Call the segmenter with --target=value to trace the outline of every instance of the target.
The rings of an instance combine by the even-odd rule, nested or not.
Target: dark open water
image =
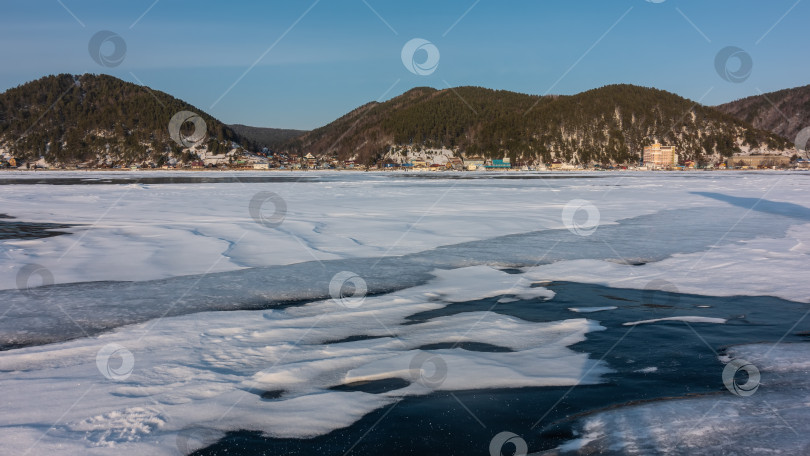
[[[14,218],[5,214],[0,214],[0,241],[14,239],[35,239],[44,238],[66,234],[66,231],[58,231],[62,229],[70,228],[75,225],[60,224],[54,223],[42,223],[19,221]]]
[[[444,392],[421,397],[407,397],[400,402],[369,414],[353,425],[313,439],[271,439],[252,432],[235,432],[194,455],[463,455],[488,454],[489,440],[503,430],[520,435],[527,442],[530,454],[548,450],[572,438],[573,419],[582,414],[604,408],[640,401],[700,394],[730,395],[723,385],[721,375],[724,365],[716,358],[730,345],[778,340],[808,311],[809,305],[770,297],[720,297],[614,288],[579,283],[557,282],[547,286],[558,294],[549,301],[521,301],[497,304],[492,311],[535,322],[585,317],[599,321],[607,330],[588,333],[587,340],[570,347],[595,359],[604,359],[615,372],[604,377],[605,383],[599,385]],[[414,322],[463,312],[487,311],[499,298],[452,304],[443,309],[410,316]],[[634,326],[622,326],[626,322],[686,315],[726,318],[727,324],[664,322]],[[783,342],[806,342],[810,333],[810,321],[805,320],[790,332]],[[372,393],[403,387],[397,381],[361,386]],[[568,307],[590,307],[617,306],[615,310],[583,314],[571,312]],[[469,350],[496,350],[500,348],[476,345],[464,347]],[[647,367],[658,367],[651,373],[636,372]]]

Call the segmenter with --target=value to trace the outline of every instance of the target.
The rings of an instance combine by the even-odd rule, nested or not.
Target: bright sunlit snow
[[[276,437],[313,437],[350,424],[367,413],[406,395],[423,395],[432,391],[509,387],[593,384],[609,369],[606,365],[565,347],[584,340],[588,332],[602,329],[597,323],[582,318],[546,323],[531,323],[489,312],[474,312],[433,319],[419,324],[404,325],[406,316],[451,305],[460,295],[489,296],[509,292],[517,295],[548,296],[548,291],[512,278],[510,288],[499,286],[513,276],[487,267],[477,267],[436,272],[437,278],[426,285],[378,297],[367,297],[360,308],[350,310],[333,299],[284,310],[213,312],[163,319],[154,326],[148,323],[126,327],[101,336],[7,352],[0,359],[0,386],[6,395],[0,440],[22,451],[35,443],[26,429],[48,428],[53,416],[40,412],[58,404],[73,404],[54,431],[37,443],[37,452],[44,452],[53,445],[66,445],[78,454],[85,447],[115,447],[123,454],[142,454],[146,447],[157,454],[173,454],[170,441],[178,432],[193,426],[222,431],[244,429],[259,430]],[[97,371],[97,351],[111,343],[128,349],[134,358],[134,368],[127,378],[108,380]],[[402,378],[412,382],[410,386],[383,394],[335,391],[328,388],[363,380]],[[460,344],[464,342],[481,342],[511,349],[509,353],[484,353],[451,348],[421,352],[419,347],[439,343]],[[435,380],[421,381],[422,371],[436,366],[411,366],[419,353],[432,353],[441,357],[443,367]],[[266,391],[282,391],[280,398],[266,401],[259,396]],[[358,334],[375,338],[343,343],[337,341]],[[122,362],[111,359],[113,373]]]
[[[802,173],[723,173],[573,175],[564,179],[507,179],[495,173],[478,178],[419,178],[368,173],[292,173],[292,182],[75,185],[32,184],[42,175],[14,175],[33,183],[0,186],[0,212],[24,221],[76,225],[59,237],[2,241],[0,288],[0,387],[4,397],[0,425],[0,440],[9,454],[147,454],[176,454],[178,433],[203,430],[209,444],[229,431],[250,430],[274,437],[309,438],[353,425],[368,414],[408,397],[423,397],[435,392],[600,385],[616,370],[610,358],[598,359],[577,345],[606,330],[599,320],[632,305],[618,295],[609,307],[588,302],[563,302],[563,311],[547,321],[530,321],[499,312],[499,306],[545,306],[556,297],[549,282],[591,283],[638,290],[718,296],[772,296],[807,303],[810,285],[802,276],[810,250],[810,209],[805,200],[810,187]],[[756,403],[718,396],[628,407],[584,418],[581,439],[566,444],[563,449],[606,445],[639,454],[683,442],[690,448],[729,444],[730,435],[743,439],[753,426],[776,431],[768,441],[798,442],[790,428],[806,433],[804,406],[806,387],[798,372],[807,368],[805,352],[788,345],[773,347],[751,345],[733,348],[732,354],[756,359],[763,371],[762,397]],[[622,320],[640,328],[700,322],[703,328],[730,328],[733,316],[702,315],[711,308],[699,305],[688,315]],[[253,221],[247,205],[259,191],[274,191],[286,201],[286,219],[276,228]],[[571,200],[587,200],[598,209],[598,228],[585,236],[568,229],[562,211]],[[364,280],[368,296],[330,298],[330,280],[344,272]],[[39,264],[52,274],[56,286],[18,290],[18,273],[28,264]],[[112,178],[122,174],[53,172],[48,177]],[[640,361],[633,369],[640,375],[660,376],[664,368]],[[767,403],[773,404],[790,426],[768,418]],[[722,419],[759,411],[765,415],[732,421]],[[389,385],[380,392],[365,392],[364,385]],[[708,418],[693,428],[695,413]]]

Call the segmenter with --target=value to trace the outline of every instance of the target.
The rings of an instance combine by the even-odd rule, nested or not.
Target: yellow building
[[[773,154],[755,154],[751,155],[735,155],[727,160],[728,167],[743,168],[761,168],[784,167],[790,165],[790,157]]]
[[[673,167],[678,164],[678,157],[675,146],[663,146],[657,142],[653,145],[644,147],[643,158],[644,167],[645,166],[650,169],[665,169]]]
[[[424,160],[412,160],[413,168],[415,170],[426,170],[428,169],[428,165],[426,161]]]

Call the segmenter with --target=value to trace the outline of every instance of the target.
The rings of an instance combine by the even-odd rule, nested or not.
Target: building
[[[448,169],[461,170],[465,169],[464,168],[464,164],[461,158],[455,157],[450,157],[446,165]]]
[[[773,154],[759,154],[755,155],[735,155],[727,160],[728,168],[761,168],[784,167],[790,165],[790,157]]]
[[[268,170],[269,168],[269,164],[267,163],[257,163],[253,164],[253,169],[256,170]]]
[[[664,146],[656,142],[654,145],[644,147],[643,156],[643,165],[649,169],[667,169],[675,167],[678,163],[678,156],[675,146]]]
[[[427,161],[423,160],[412,160],[413,169],[416,171],[421,171],[426,170],[428,169],[428,165]]]
[[[464,157],[463,164],[466,168],[475,170],[479,165],[485,165],[485,159],[479,156],[472,156],[470,157]]]
[[[492,160],[491,164],[486,164],[486,169],[490,170],[507,169],[511,169],[511,163],[510,158],[505,158],[503,159],[498,159]]]

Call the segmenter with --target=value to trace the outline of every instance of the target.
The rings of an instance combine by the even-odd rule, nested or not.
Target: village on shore
[[[512,161],[508,156],[501,159],[491,159],[474,155],[457,157],[450,150],[443,154],[386,158],[370,164],[363,163],[352,159],[340,160],[336,157],[317,157],[309,153],[302,155],[281,152],[276,153],[266,148],[259,152],[250,152],[236,147],[226,154],[210,155],[203,150],[198,152],[194,159],[184,162],[172,159],[164,163],[151,162],[127,165],[113,163],[65,165],[47,163],[42,157],[36,161],[19,162],[9,155],[0,156],[0,169],[39,170],[257,170],[277,171],[296,170],[397,171],[401,172],[484,171],[551,171],[662,170],[667,171],[690,170],[701,170],[810,169],[810,160],[799,157],[798,151],[792,156],[762,153],[737,154],[725,159],[701,164],[691,160],[680,160],[675,146],[662,145],[657,143],[645,147],[638,164],[572,164],[558,159],[547,163],[538,160],[526,161],[519,159]]]

